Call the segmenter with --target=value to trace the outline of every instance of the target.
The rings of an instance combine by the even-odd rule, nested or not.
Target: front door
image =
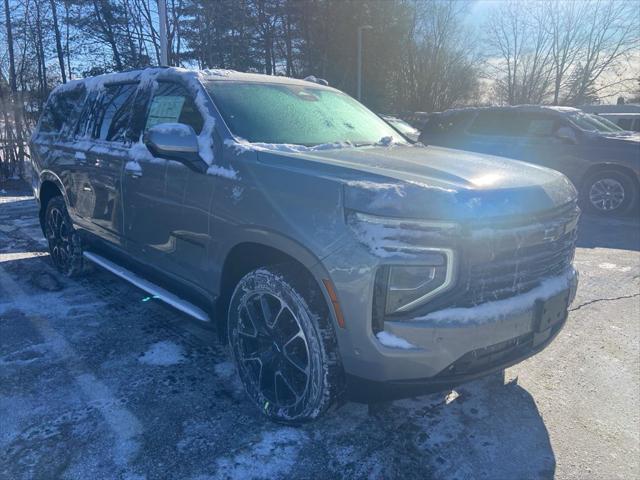
[[[181,163],[156,157],[141,143],[135,146],[131,158],[124,171],[124,199],[126,207],[126,233],[129,249],[143,261],[186,282],[198,283],[190,267],[195,263],[205,263],[207,242],[204,238],[208,232],[207,215],[201,215],[197,224],[200,230],[195,234],[191,227],[194,216],[184,210],[185,201],[192,193],[189,187],[191,175],[207,175],[194,172]],[[196,106],[191,94],[180,83],[159,81],[153,92],[141,133],[158,124],[167,123],[181,123],[190,125],[198,135],[203,129],[203,118]]]

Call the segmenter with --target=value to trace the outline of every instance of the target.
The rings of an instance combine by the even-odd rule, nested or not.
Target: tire
[[[291,266],[259,268],[250,272],[240,280],[231,297],[228,313],[228,342],[240,378],[249,397],[265,416],[276,422],[290,424],[304,423],[318,418],[341,399],[344,391],[344,375],[339,357],[337,343],[328,307],[314,280]]]
[[[83,257],[81,240],[79,235],[74,228],[68,213],[65,202],[62,196],[57,196],[50,199],[47,205],[44,222],[44,231],[49,247],[50,256],[54,265],[59,272],[68,277],[78,277],[83,271]]]
[[[623,173],[615,170],[601,170],[592,174],[586,179],[581,193],[583,207],[588,212],[601,215],[614,216],[625,213],[638,200],[638,188],[634,181]]]

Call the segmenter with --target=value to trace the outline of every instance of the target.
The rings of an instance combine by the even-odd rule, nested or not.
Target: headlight
[[[382,282],[386,278],[385,314],[392,314],[406,311],[425,303],[432,298],[450,287],[453,282],[453,251],[444,249],[434,249],[431,259],[433,260],[431,265],[408,265],[404,266],[394,265],[381,267]]]
[[[347,222],[354,232],[359,241],[369,248],[372,254],[385,259],[388,264],[380,266],[376,275],[374,290],[373,319],[375,328],[383,328],[382,323],[385,315],[408,311],[423,304],[453,286],[456,259],[453,249],[437,247],[433,245],[455,245],[456,240],[460,238],[460,225],[449,222],[383,217],[351,211],[347,215]]]

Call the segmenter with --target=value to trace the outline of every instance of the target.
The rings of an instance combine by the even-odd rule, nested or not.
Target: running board
[[[211,317],[203,310],[189,302],[180,298],[161,287],[112,262],[101,256],[94,253],[85,251],[83,254],[86,259],[108,270],[114,274],[148,293],[157,297],[161,300],[175,308],[201,321],[209,322]]]

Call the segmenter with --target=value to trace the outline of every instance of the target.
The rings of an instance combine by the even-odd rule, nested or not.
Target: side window
[[[132,113],[132,104],[136,94],[137,84],[122,84],[110,85],[101,90],[89,92],[76,129],[76,137],[89,137],[103,140],[124,142],[127,138],[127,133]]]
[[[100,133],[100,138],[104,138],[108,141],[121,142],[125,142],[127,138],[127,132],[132,115],[132,106],[134,98],[136,94],[137,84],[123,84],[113,102],[105,113]]]
[[[470,127],[469,132],[480,135],[521,137],[526,136],[548,136],[552,134],[555,126],[555,119],[547,115],[542,115],[535,113],[519,111],[505,111],[498,111],[480,112]]]
[[[511,112],[501,111],[490,111],[484,112],[480,111],[469,128],[470,133],[481,135],[498,136],[503,136],[512,135],[513,127],[513,122],[516,120]]]
[[[432,115],[428,120],[424,127],[423,132],[426,132],[430,134],[441,134],[453,132],[460,129],[468,118],[467,114],[464,112]]]
[[[182,123],[191,126],[198,135],[202,130],[204,121],[191,96],[183,86],[172,82],[159,82],[159,85],[151,101],[145,125],[145,131],[155,125],[162,123]]]
[[[119,84],[117,85],[110,85],[106,87],[94,106],[93,116],[94,122],[91,129],[91,137],[98,139],[110,141],[125,141],[125,133],[128,126],[131,115],[131,105],[136,89],[136,84]]]
[[[551,116],[543,115],[532,115],[528,124],[527,130],[526,132],[528,136],[539,137],[552,137],[557,127],[556,119]]]
[[[71,90],[52,94],[45,107],[40,123],[40,132],[47,133],[59,133],[63,135],[69,135],[72,131],[83,104],[86,91],[83,87],[78,87]]]

